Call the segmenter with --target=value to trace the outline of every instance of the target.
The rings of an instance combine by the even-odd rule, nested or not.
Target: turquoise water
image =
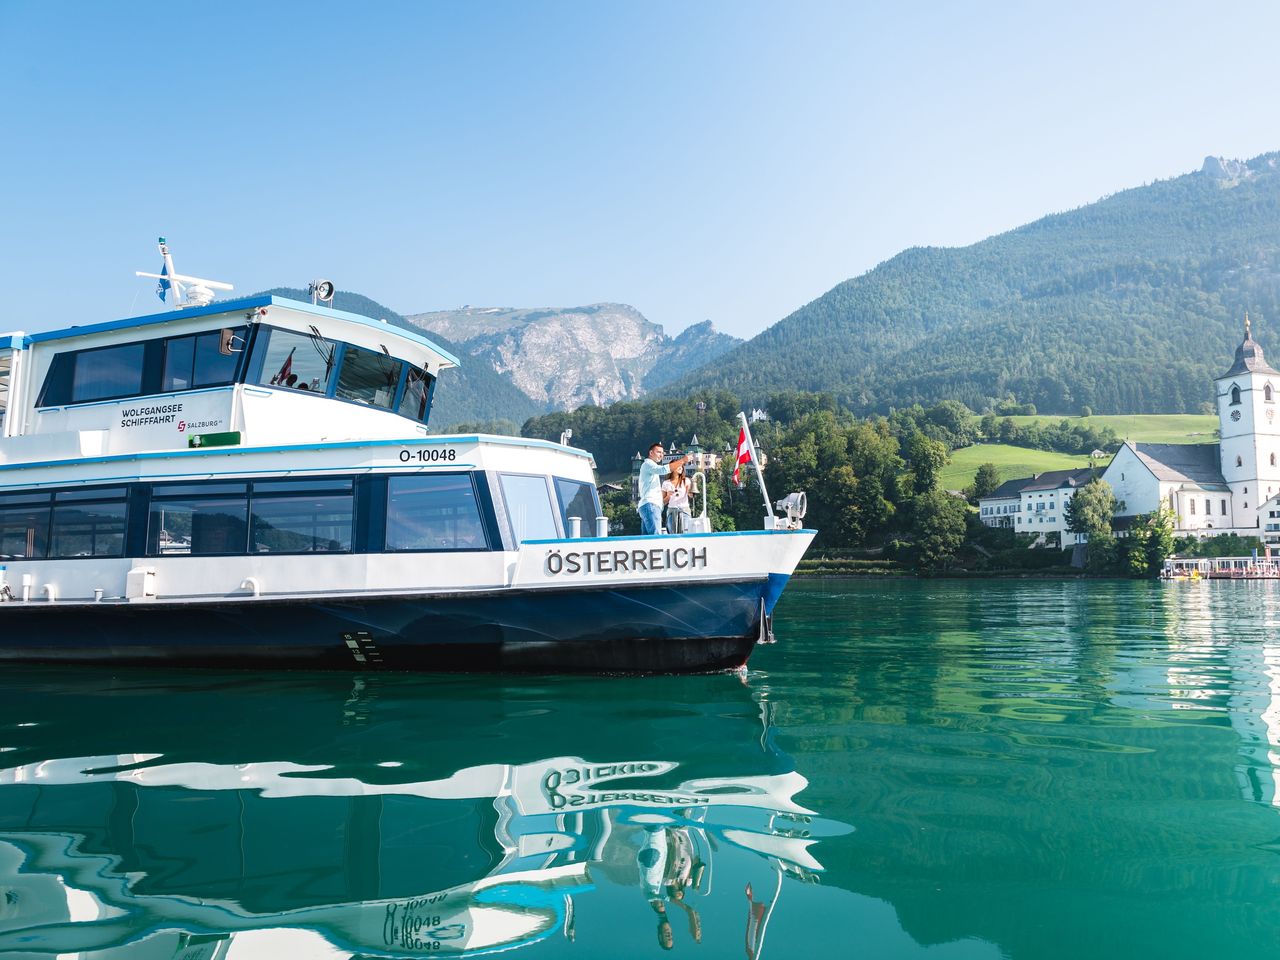
[[[778,609],[776,645],[759,649],[746,675],[637,679],[131,672],[6,668],[0,680],[0,956],[147,958],[410,957],[518,950],[521,957],[723,957],[1160,958],[1266,955],[1280,938],[1280,583],[793,582]]]

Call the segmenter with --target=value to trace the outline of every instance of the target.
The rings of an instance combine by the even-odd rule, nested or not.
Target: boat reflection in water
[[[52,718],[5,730],[19,742],[0,757],[21,760],[0,770],[0,954],[138,958],[470,955],[547,941],[598,941],[623,936],[642,954],[733,931],[734,951],[759,956],[786,875],[807,880],[823,869],[810,848],[819,833],[841,831],[796,801],[807,782],[772,745],[768,702],[726,678],[701,678],[730,694],[723,703],[674,703],[664,698],[660,721],[622,723],[618,741],[670,741],[664,730],[683,713],[691,739],[714,738],[714,751],[695,746],[681,755],[595,752],[523,761],[531,735],[559,745],[574,735],[593,748],[615,738],[592,722],[590,702],[574,706],[572,689],[550,709],[527,709],[549,693],[508,686],[455,681],[446,686],[378,679],[378,692],[322,678],[275,690],[180,679],[181,688],[148,682],[87,697],[110,735],[85,726],[73,737],[64,694],[53,708],[25,687],[29,715]],[[205,748],[192,745],[200,706],[209,722],[235,714],[231,738],[205,733]],[[67,755],[72,743],[136,743],[141,751]],[[257,736],[241,737],[247,699],[285,712],[257,713]],[[741,767],[740,775],[688,775],[728,761]],[[444,757],[469,752],[480,762],[456,767]],[[522,762],[483,762],[508,749]],[[454,768],[443,776],[419,777],[442,762]],[[189,743],[165,752],[140,748],[185,740]],[[124,724],[103,713],[114,702]],[[442,722],[454,733],[441,741]]]

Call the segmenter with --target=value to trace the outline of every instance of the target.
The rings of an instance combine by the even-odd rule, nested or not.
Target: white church
[[[1262,348],[1252,339],[1250,324],[1246,314],[1244,340],[1237,349],[1232,367],[1214,381],[1220,428],[1220,444],[1162,444],[1126,442],[1102,475],[1122,505],[1117,517],[1129,517],[1166,507],[1174,513],[1176,534],[1215,535],[1229,533],[1259,537],[1270,545],[1280,545],[1280,419],[1280,374],[1266,363]]]

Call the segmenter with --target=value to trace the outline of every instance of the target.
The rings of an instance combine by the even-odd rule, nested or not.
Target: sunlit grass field
[[[1010,417],[1019,426],[1056,423],[1064,419],[1096,427],[1109,427],[1123,440],[1157,443],[1208,443],[1217,441],[1218,417],[1211,415],[1170,414],[1166,415],[1101,415],[1085,418],[1044,415]],[[995,463],[1002,481],[1052,470],[1088,467],[1088,457],[995,443],[977,445],[953,451],[951,462],[941,473],[941,482],[945,489],[960,489],[970,484],[979,465],[986,462]],[[1109,462],[1108,458],[1096,462],[1102,468]]]
[[[990,462],[996,464],[1001,481],[1027,476],[1051,470],[1074,469],[1088,466],[1088,458],[1080,455],[1069,455],[1051,451],[1044,451],[1003,444],[980,444],[953,451],[950,463],[941,471],[940,478],[944,489],[961,489],[970,484],[978,467],[983,463]],[[1108,458],[1097,462],[1101,468],[1109,462]]]
[[[1100,428],[1109,427],[1121,438],[1141,442],[1166,443],[1187,443],[1214,442],[1217,438],[1218,420],[1217,415],[1169,414],[1165,415],[1099,415],[1086,418],[1041,415],[1010,417],[1016,424],[1023,426],[1032,423],[1042,424],[1055,423],[1067,418],[1072,424],[1081,424]]]

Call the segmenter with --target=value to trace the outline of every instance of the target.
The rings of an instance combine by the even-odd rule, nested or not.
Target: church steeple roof
[[[1246,311],[1245,320],[1244,340],[1236,351],[1234,365],[1220,379],[1251,373],[1271,374],[1280,376],[1265,360],[1263,349],[1252,337],[1250,320]]]

